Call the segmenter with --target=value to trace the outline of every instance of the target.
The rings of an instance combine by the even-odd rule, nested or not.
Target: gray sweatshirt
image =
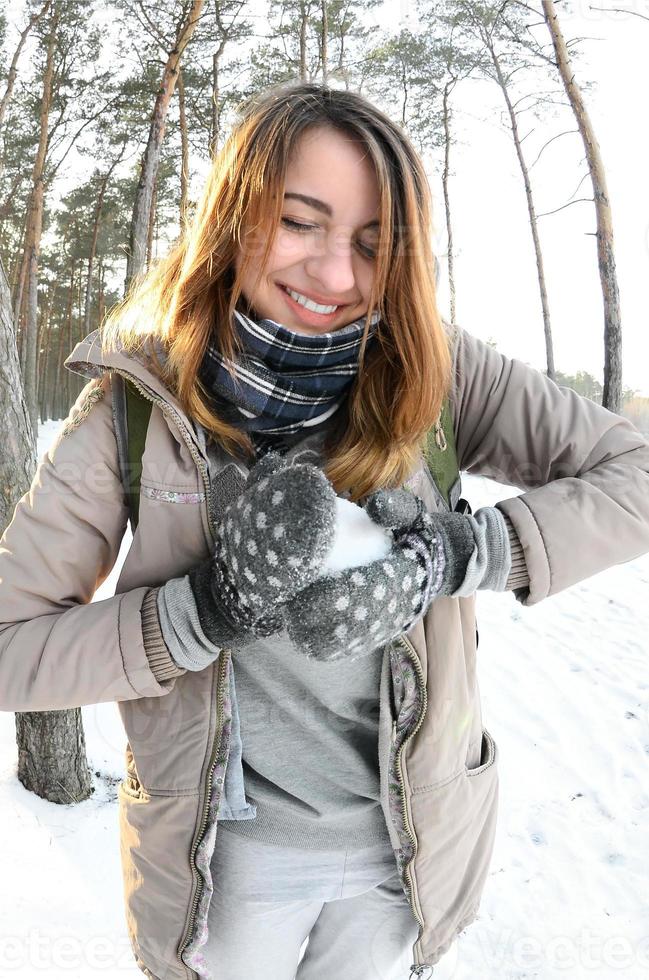
[[[221,819],[232,831],[257,840],[303,848],[343,848],[390,840],[379,799],[378,720],[381,647],[371,655],[349,663],[320,663],[307,658],[295,648],[285,630],[270,637],[253,639],[248,647],[232,653],[240,728],[245,799],[256,809],[255,819]],[[273,444],[292,455],[306,449],[317,452],[328,427],[326,423]],[[225,460],[219,447],[209,447],[211,476],[222,472]],[[228,501],[217,501],[222,508]]]
[[[262,841],[303,848],[345,848],[390,840],[379,798],[378,741],[379,685],[382,647],[357,660],[327,663],[309,659],[295,649],[285,630],[271,637],[252,639],[248,646],[232,653],[233,743],[219,819],[236,833]],[[159,589],[157,606],[163,639],[179,667],[190,665],[194,645],[219,652],[202,633],[187,576]],[[217,447],[209,446],[213,509],[224,508],[242,488],[248,471],[244,464],[234,463]],[[326,423],[310,433],[292,438],[279,449],[292,455],[317,450],[326,429]],[[508,526],[510,544],[520,552],[516,575],[526,577],[521,546]],[[505,587],[513,586],[514,566]],[[317,462],[311,454],[304,461]]]
[[[253,641],[250,646],[233,654],[241,732],[244,782],[247,800],[256,806],[256,819],[225,821],[232,831],[258,840],[303,848],[332,848],[361,847],[380,841],[390,842],[379,798],[378,741],[378,704],[382,647],[358,661],[329,663],[310,660],[294,648],[285,630],[273,636]]]

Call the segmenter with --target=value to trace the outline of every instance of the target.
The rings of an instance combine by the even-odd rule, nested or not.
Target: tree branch
[[[595,7],[591,5],[588,9],[610,13],[611,12],[624,14],[637,17],[645,21],[649,21],[649,15],[643,14],[637,11],[628,9]]]
[[[570,201],[560,207],[550,211],[542,213],[537,215],[537,219],[538,218],[554,214],[576,203],[585,202],[593,203],[593,198],[580,198]]]
[[[538,161],[541,155],[546,148],[551,143],[555,140],[565,135],[579,133],[579,129],[565,131],[564,132],[557,134],[549,139],[541,148],[536,158],[533,163],[529,165],[528,170],[531,170]]]

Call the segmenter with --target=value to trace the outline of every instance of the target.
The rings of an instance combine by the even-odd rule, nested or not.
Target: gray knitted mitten
[[[375,522],[393,530],[394,544],[387,557],[359,567],[347,569],[319,579],[289,602],[283,611],[287,631],[294,644],[308,656],[321,660],[357,659],[410,629],[436,596],[453,594],[462,584],[469,564],[476,551],[474,529],[480,526],[471,516],[450,512],[429,514],[421,500],[406,489],[377,491],[368,498],[365,508]]]
[[[307,587],[317,578],[322,561],[332,546],[335,532],[335,492],[321,470],[310,464],[290,464],[280,453],[268,452],[250,471],[244,492],[225,509],[218,531],[214,555],[188,574],[202,629],[208,639],[220,647],[240,647],[251,635],[266,636],[281,629],[282,621],[276,608]]]

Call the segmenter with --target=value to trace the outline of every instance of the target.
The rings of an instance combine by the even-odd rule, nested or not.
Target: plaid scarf
[[[342,403],[356,376],[365,316],[334,332],[315,335],[296,333],[272,319],[264,318],[257,321],[235,310],[235,328],[244,345],[239,361],[234,363],[237,384],[226,368],[228,361],[212,343],[207,347],[199,372],[199,378],[209,394],[220,416],[226,421],[250,433],[282,434],[295,432],[304,427],[316,425],[332,415]],[[376,331],[379,315],[376,310],[372,315],[368,336],[368,347]]]

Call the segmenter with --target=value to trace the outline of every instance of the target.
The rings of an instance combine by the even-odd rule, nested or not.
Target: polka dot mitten
[[[478,587],[499,587],[509,570],[507,537],[502,517],[494,508],[483,508],[474,516],[451,512],[427,513],[422,500],[404,488],[396,490],[378,490],[367,499],[365,507],[374,522],[393,531],[393,547],[385,558],[323,576],[293,598],[283,610],[286,629],[293,643],[309,657],[325,661],[358,659],[409,630],[435,597],[442,595],[466,594]],[[488,554],[490,542],[493,556],[490,566]]]
[[[252,635],[266,636],[283,628],[277,609],[314,581],[334,539],[336,498],[333,488],[320,469],[307,463],[290,464],[280,453],[269,452],[252,467],[243,493],[225,509],[219,526],[213,556],[188,573],[202,629],[208,639],[220,647],[239,647]]]

